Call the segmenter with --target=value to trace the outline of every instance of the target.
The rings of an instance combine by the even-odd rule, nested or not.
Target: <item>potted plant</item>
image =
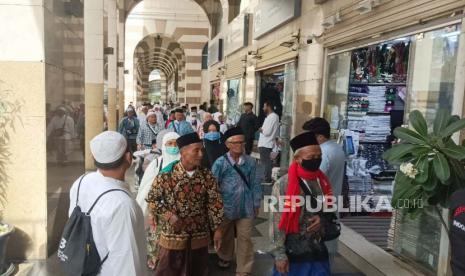
[[[3,212],[6,202],[6,192],[9,179],[6,168],[10,160],[11,154],[9,146],[10,138],[9,131],[14,129],[14,123],[16,119],[20,119],[18,115],[21,109],[21,102],[17,100],[12,102],[13,95],[14,97],[12,90],[5,88],[6,86],[4,82],[0,81],[0,204],[1,208],[0,213],[0,274],[4,275],[5,269],[10,268],[5,274],[9,275],[11,271],[12,266],[6,267],[5,264],[5,254],[9,238],[14,230],[13,225],[3,222]]]
[[[427,206],[432,206],[437,212],[444,227],[448,228],[441,214],[439,206],[448,208],[450,195],[459,189],[465,187],[465,171],[464,167],[465,153],[465,146],[457,145],[452,138],[455,133],[465,128],[465,119],[461,119],[457,116],[451,116],[447,110],[439,110],[432,126],[428,128],[426,121],[421,112],[415,110],[409,114],[410,127],[399,127],[394,130],[394,135],[401,141],[383,154],[383,158],[391,164],[398,166],[394,187],[393,195],[391,204],[396,210],[405,205],[406,201],[410,204],[403,210],[414,218],[424,210],[418,202],[422,202]]]

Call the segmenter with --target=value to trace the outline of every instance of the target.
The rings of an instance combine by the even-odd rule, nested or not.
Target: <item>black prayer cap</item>
[[[305,132],[299,135],[298,135],[291,140],[290,139],[290,144],[294,152],[301,148],[312,145],[319,145],[319,144],[314,133],[312,132]]]
[[[193,132],[193,133],[186,134],[182,136],[181,136],[176,140],[178,148],[180,149],[191,144],[197,143],[201,143],[202,142],[197,133]]]
[[[178,109],[175,109],[175,113],[184,113],[184,110],[180,108],[176,108]]]
[[[244,134],[243,130],[239,127],[235,127],[230,129],[225,132],[223,137],[224,141],[225,141],[231,137],[233,136],[240,135],[244,135]]]

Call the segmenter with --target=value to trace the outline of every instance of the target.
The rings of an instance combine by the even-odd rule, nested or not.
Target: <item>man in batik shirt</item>
[[[147,200],[152,214],[158,217],[161,229],[159,244],[160,248],[159,255],[159,262],[155,270],[155,275],[159,276],[188,275],[202,276],[208,274],[208,255],[209,233],[213,231],[215,249],[220,250],[222,235],[220,228],[223,218],[223,203],[216,180],[210,171],[201,167],[202,153],[202,143],[197,133],[189,133],[177,139],[177,144],[180,150],[181,158],[179,162],[173,162],[171,166],[166,167],[155,179]]]

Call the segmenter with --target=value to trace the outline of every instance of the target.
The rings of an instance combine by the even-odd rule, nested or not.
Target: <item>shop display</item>
[[[241,92],[241,79],[232,79],[227,81],[227,89],[226,94],[224,98],[226,99],[225,103],[226,105],[224,109],[227,121],[227,125],[231,126],[236,125],[239,120],[241,113],[241,107],[240,102],[242,101]]]
[[[351,53],[351,57],[347,98],[347,114],[345,124],[347,130],[358,135],[358,143],[356,152],[348,157],[347,164],[347,172],[349,188],[349,195],[371,196],[370,203],[373,206],[377,204],[381,197],[391,198],[395,170],[383,160],[382,155],[389,145],[393,130],[402,121],[407,91],[406,87],[410,41],[402,39],[398,42],[390,42],[355,50]]]
[[[394,139],[393,130],[403,124],[405,115],[414,110],[420,110],[425,116],[428,127],[430,128],[439,108],[452,110],[457,91],[455,85],[457,80],[456,69],[462,31],[459,24],[436,29],[351,51],[343,52],[337,49],[328,57],[326,65],[326,97],[325,118],[331,122],[332,134],[339,134],[345,146],[346,134],[357,138],[354,146],[355,150],[353,154],[347,151],[347,174],[349,195],[370,196],[370,205],[376,205],[382,198],[392,199],[395,170],[382,160],[382,155]],[[389,246],[397,254],[419,263],[433,275],[437,274],[439,259],[439,248],[441,237],[441,222],[430,206],[427,210],[416,218],[407,218],[399,211],[393,211],[393,217],[387,238]],[[358,202],[351,201],[351,207],[356,206]]]

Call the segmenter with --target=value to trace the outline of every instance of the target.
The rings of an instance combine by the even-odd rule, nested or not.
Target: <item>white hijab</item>
[[[159,136],[162,135],[162,143],[161,147],[162,151],[162,155],[150,163],[146,169],[140,185],[136,199],[137,202],[141,208],[146,219],[149,213],[148,205],[146,199],[152,187],[152,183],[161,170],[167,166],[172,162],[180,160],[180,154],[174,155],[168,154],[166,150],[166,143],[171,140],[174,140],[180,137],[176,132],[171,131],[167,131],[159,134]],[[160,168],[160,164],[162,164],[162,168]]]
[[[217,112],[212,115],[215,121],[221,124],[220,120],[219,119],[220,116],[222,116],[222,113],[221,112]]]

